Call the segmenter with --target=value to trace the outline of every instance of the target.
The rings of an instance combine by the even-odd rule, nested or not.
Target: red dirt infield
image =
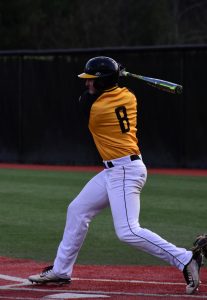
[[[4,257],[0,257],[0,300],[35,300],[40,299],[44,300],[53,299],[108,299],[112,300],[119,299],[124,299],[128,300],[135,299],[186,299],[207,299],[207,270],[204,266],[201,271],[201,283],[198,291],[193,295],[185,295],[185,285],[182,273],[174,267],[168,266],[99,266],[75,265],[71,284],[58,285],[56,284],[41,285],[31,284],[27,279],[28,275],[39,273],[48,263],[39,263],[31,260],[17,259]]]

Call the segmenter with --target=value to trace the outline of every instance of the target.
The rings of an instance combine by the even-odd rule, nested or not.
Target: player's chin
[[[98,91],[95,90],[97,89],[91,88],[89,89],[88,90],[89,94],[94,94]]]

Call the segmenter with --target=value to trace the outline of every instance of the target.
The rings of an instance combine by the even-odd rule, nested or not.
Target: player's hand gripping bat
[[[159,79],[147,77],[145,76],[135,74],[128,72],[124,69],[123,69],[121,70],[120,71],[120,76],[131,77],[136,78],[143,81],[152,86],[159,89],[170,93],[177,94],[181,94],[183,89],[182,85]]]

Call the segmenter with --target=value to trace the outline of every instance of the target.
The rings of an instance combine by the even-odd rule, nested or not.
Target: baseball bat
[[[131,77],[141,80],[145,82],[149,85],[159,89],[166,92],[176,94],[181,94],[183,89],[182,85],[159,79],[148,77],[131,73],[121,69],[120,76]]]

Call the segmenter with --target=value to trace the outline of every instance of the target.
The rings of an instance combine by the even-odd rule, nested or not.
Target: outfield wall
[[[81,72],[86,61],[93,56],[102,55],[110,56],[121,62],[131,72],[179,83],[183,85],[184,91],[182,95],[172,95],[150,87],[135,79],[127,78],[121,80],[120,84],[129,86],[136,94],[138,99],[138,136],[143,157],[148,167],[203,168],[207,168],[207,144],[206,140],[207,122],[206,78],[207,52],[207,46],[166,47],[91,49],[84,50],[80,49],[37,51],[15,51],[0,52],[0,162],[81,165],[99,165],[101,160],[94,146],[86,125],[80,117],[78,111],[78,98],[84,88],[83,82],[76,76]]]

